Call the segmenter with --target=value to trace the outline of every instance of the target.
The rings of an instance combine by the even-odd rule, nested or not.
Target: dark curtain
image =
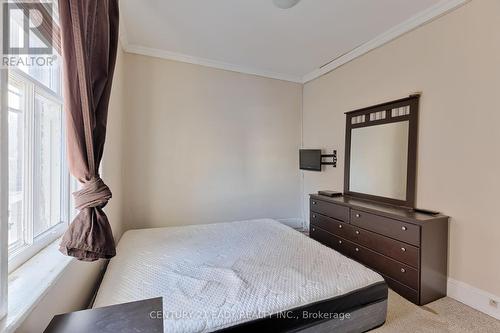
[[[79,212],[64,235],[59,249],[63,253],[84,261],[92,261],[102,258],[109,259],[115,255],[115,245],[110,225],[103,208],[111,197],[111,191],[99,176],[99,168],[105,141],[109,99],[116,58],[118,39],[118,25],[119,17],[117,0],[59,0],[60,24],[64,82],[63,90],[69,167],[71,174],[79,180],[82,185],[82,189],[74,193],[76,206]]]

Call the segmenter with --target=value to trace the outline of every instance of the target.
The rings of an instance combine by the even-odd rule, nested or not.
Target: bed
[[[381,276],[368,268],[313,240],[289,227],[270,219],[262,219],[227,223],[136,230],[126,231],[117,247],[117,256],[110,261],[95,300],[94,308],[162,296],[164,325],[165,332],[223,332],[236,331],[249,332],[262,331],[285,332],[330,332],[334,330],[342,332],[364,332],[385,323],[387,307],[387,286]]]

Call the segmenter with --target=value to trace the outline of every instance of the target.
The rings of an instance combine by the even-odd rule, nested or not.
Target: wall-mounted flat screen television
[[[300,167],[301,170],[320,171],[321,171],[321,150],[319,149],[300,149],[299,153]]]

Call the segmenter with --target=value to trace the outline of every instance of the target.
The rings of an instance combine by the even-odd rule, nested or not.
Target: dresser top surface
[[[372,201],[364,200],[346,196],[329,197],[316,194],[310,194],[311,198],[350,207],[354,209],[364,210],[378,214],[382,213],[387,216],[408,221],[415,221],[421,223],[444,219],[448,219],[448,216],[440,214],[428,214],[417,212],[409,208],[389,205]]]

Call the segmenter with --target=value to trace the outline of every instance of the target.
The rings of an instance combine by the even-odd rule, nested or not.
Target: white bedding
[[[117,256],[110,261],[93,307],[98,307],[156,297],[163,296],[165,332],[208,332],[337,296],[383,281],[380,275],[329,248],[274,220],[265,219],[227,223],[153,229],[131,230],[124,234],[117,247]]]

